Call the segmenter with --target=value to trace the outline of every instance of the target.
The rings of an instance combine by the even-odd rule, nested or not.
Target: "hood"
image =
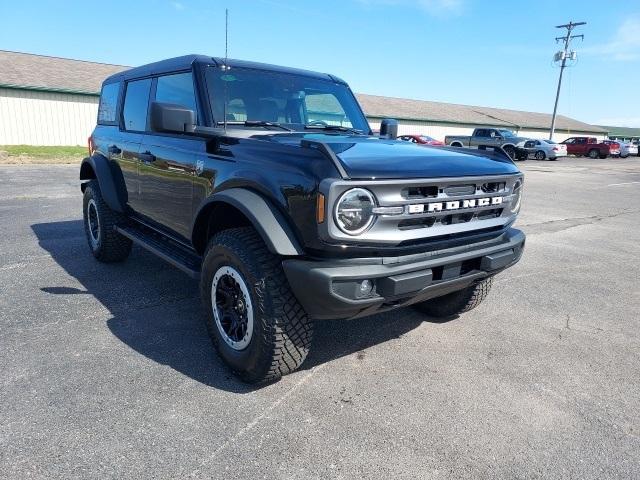
[[[361,136],[300,133],[283,134],[257,135],[253,137],[280,143],[300,146],[300,141],[304,139],[323,142],[334,152],[349,177],[353,179],[372,179],[429,178],[467,176],[500,175],[520,172],[512,161],[496,154],[474,150],[461,150],[449,147],[433,147],[400,141]]]

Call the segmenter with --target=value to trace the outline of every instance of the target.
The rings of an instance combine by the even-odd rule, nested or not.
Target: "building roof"
[[[551,122],[551,114],[455,104],[361,94],[356,94],[358,100],[368,116],[379,118],[393,118],[406,120],[440,122],[445,123],[476,125],[487,125],[519,129],[531,128],[536,129],[549,129]],[[606,133],[606,129],[560,115],[556,116],[556,129],[570,131]]]
[[[97,95],[103,82],[108,77],[131,68],[127,66],[107,64],[16,52],[0,50],[0,87],[7,87]],[[402,120],[427,121],[452,124],[487,125],[518,129],[548,129],[551,122],[551,114],[492,108],[361,94],[356,94],[358,99],[367,117],[382,118],[396,118]],[[590,125],[558,114],[556,121],[556,129],[577,132],[606,133],[609,128]],[[190,62],[208,59],[218,63],[221,59],[192,55],[170,60],[172,61],[184,60]],[[229,60],[240,66],[265,66],[267,65],[237,60]],[[326,75],[306,71],[275,67],[283,70],[318,76]],[[137,67],[143,69],[155,65],[162,65],[163,61],[149,66]]]
[[[600,127],[608,131],[609,132],[609,136],[614,137],[622,137],[626,138],[639,137],[640,139],[640,128],[623,127],[611,126],[604,126],[600,125]]]
[[[102,83],[105,78],[117,72],[130,68],[122,65],[114,65],[23,53],[0,50],[0,87],[9,87],[96,95],[100,91]]]

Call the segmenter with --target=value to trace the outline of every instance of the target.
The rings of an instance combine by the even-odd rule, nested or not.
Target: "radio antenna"
[[[225,9],[225,65],[228,59],[228,9]]]
[[[228,7],[225,11],[225,58],[223,68],[223,72],[229,71],[228,62]],[[227,109],[228,99],[227,82],[225,79],[224,86],[225,84],[224,93],[224,107],[223,111],[224,119],[224,131],[226,136],[227,126]]]

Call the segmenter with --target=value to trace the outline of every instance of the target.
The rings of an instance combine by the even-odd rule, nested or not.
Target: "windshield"
[[[208,67],[206,75],[213,115],[217,124],[222,124],[225,118],[229,124],[237,123],[243,126],[245,122],[266,122],[282,125],[295,130],[310,128],[343,127],[357,130],[368,134],[370,130],[369,126],[349,88],[343,84],[301,75],[246,68],[232,68],[225,70],[215,67]]]
[[[419,137],[424,141],[434,141],[435,139],[429,136],[423,135]]]
[[[514,133],[512,131],[508,130],[499,130],[500,134],[504,137],[515,137]]]

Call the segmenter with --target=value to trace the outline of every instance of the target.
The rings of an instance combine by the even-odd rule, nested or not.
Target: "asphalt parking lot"
[[[257,390],[238,382],[217,359],[206,335],[196,282],[138,247],[124,264],[104,265],[92,260],[84,239],[76,166],[0,166],[0,477],[7,478],[182,478],[186,477],[235,478],[640,478],[640,158],[596,160],[570,158],[555,162],[528,161],[520,164],[526,173],[525,202],[519,225],[529,235],[524,258],[517,266],[498,276],[487,303],[456,320],[438,324],[409,309],[352,321],[330,321],[317,324],[314,349],[301,370],[272,385]]]

